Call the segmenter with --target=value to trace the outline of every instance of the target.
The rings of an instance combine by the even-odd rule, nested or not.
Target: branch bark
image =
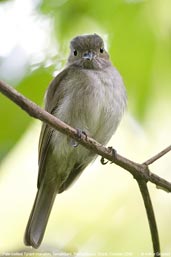
[[[0,81],[0,92],[6,96],[19,106],[24,110],[31,116],[44,122],[48,124],[62,133],[68,135],[73,138],[78,142],[88,149],[92,151],[115,164],[118,165],[132,174],[136,178],[144,179],[145,181],[149,181],[153,183],[158,187],[168,192],[171,192],[171,183],[155,174],[151,172],[148,167],[148,161],[141,164],[137,163],[126,158],[122,156],[117,153],[113,154],[113,152],[108,148],[99,143],[94,139],[84,135],[80,138],[77,133],[77,130],[68,125],[41,108],[18,92],[13,88],[9,86],[4,82]]]
[[[160,244],[159,237],[156,220],[150,195],[148,189],[146,181],[138,179],[137,182],[139,186],[139,187],[143,200],[146,211],[147,216],[150,230],[151,234],[151,237],[153,245],[154,257],[162,256],[158,254],[160,254]]]

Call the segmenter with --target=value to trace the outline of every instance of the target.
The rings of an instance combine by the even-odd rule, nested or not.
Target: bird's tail
[[[57,191],[56,192],[56,187],[53,185],[46,185],[42,182],[39,189],[38,189],[36,197],[34,203],[28,222],[25,233],[24,241],[26,245],[31,246],[35,248],[38,248],[43,238],[46,227],[51,210],[54,202]]]

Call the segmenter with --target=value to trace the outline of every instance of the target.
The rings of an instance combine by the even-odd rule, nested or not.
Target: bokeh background
[[[71,38],[79,34],[98,33],[104,38],[113,63],[117,67],[124,79],[128,95],[128,108],[123,120],[117,132],[109,143],[121,154],[133,160],[141,163],[170,144],[171,136],[171,120],[170,116],[171,102],[171,0],[110,0],[106,1],[70,0],[18,0],[4,1],[0,0],[0,79],[8,83],[33,101],[42,107],[44,93],[50,81],[65,64],[69,50],[69,42]],[[148,224],[141,196],[135,181],[129,173],[114,165],[102,166],[98,157],[95,162],[87,168],[78,181],[68,190],[57,197],[48,225],[43,243],[35,254],[63,256],[152,256],[152,247]],[[8,255],[17,256],[33,254],[33,250],[23,246],[23,235],[36,192],[37,166],[37,147],[41,123],[33,119],[6,98],[0,94],[0,256]],[[171,235],[170,231],[171,221],[171,196],[150,184],[149,185],[158,225],[162,252],[171,256]],[[171,154],[169,153],[150,167],[152,171],[169,180],[171,179]]]

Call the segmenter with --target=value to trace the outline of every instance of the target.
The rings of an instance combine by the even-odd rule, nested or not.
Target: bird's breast
[[[84,69],[83,71],[75,74],[70,81],[67,81],[67,85],[63,85],[68,88],[65,91],[65,96],[63,100],[56,110],[55,115],[70,125],[76,128],[80,128],[86,132],[91,136],[104,143],[111,137],[115,130],[121,118],[123,112],[124,106],[124,102],[121,82],[114,79],[114,74],[109,74],[104,71],[99,71],[89,70]]]

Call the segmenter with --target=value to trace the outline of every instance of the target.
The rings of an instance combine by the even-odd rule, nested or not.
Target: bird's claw
[[[83,134],[86,138],[87,140],[87,133],[86,132],[82,130],[77,128],[76,131],[77,129],[77,136],[80,140],[82,137]],[[78,142],[73,139],[71,139],[71,145],[74,147],[76,147],[80,144]]]
[[[77,135],[80,140],[82,137],[83,134],[86,138],[87,140],[87,133],[86,132],[82,130],[77,128],[76,131],[77,129]]]
[[[77,147],[79,143],[72,138],[70,142],[71,142],[71,146],[73,147]]]
[[[112,152],[112,156],[115,157],[116,155],[116,150],[112,147],[108,147],[108,149]],[[105,158],[103,157],[101,157],[101,161],[100,159],[102,165],[106,165],[109,161],[105,161]],[[111,164],[114,162],[112,161],[109,163]]]
[[[112,147],[108,147],[108,149],[112,152],[112,156],[115,158],[116,157],[116,153],[117,153],[115,149]],[[112,164],[114,162],[112,161],[109,163]]]
[[[108,162],[109,161],[105,161],[104,157],[101,157],[101,161],[100,159],[102,165],[106,165]]]

